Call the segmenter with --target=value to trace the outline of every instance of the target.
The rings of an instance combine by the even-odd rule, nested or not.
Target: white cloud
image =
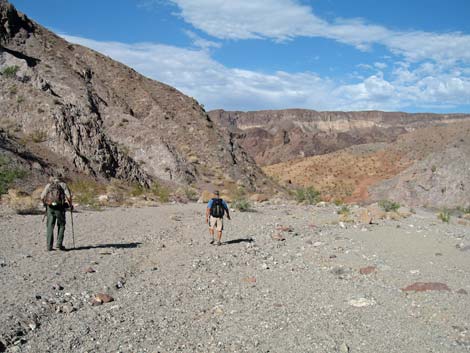
[[[289,73],[280,71],[266,74],[254,71],[226,67],[212,58],[209,51],[202,49],[186,49],[172,46],[148,43],[128,44],[113,42],[101,42],[73,36],[63,36],[69,41],[90,47],[130,66],[146,76],[169,84],[195,98],[209,109],[221,108],[229,110],[246,110],[296,108],[304,108],[322,110],[404,110],[408,107],[441,107],[447,109],[460,105],[470,103],[470,74],[463,69],[427,62],[417,65],[401,62],[395,64],[388,79],[376,64],[375,74],[371,74],[360,80],[358,75],[354,79],[359,82],[351,83],[336,82],[312,72]]]
[[[311,7],[303,5],[294,0],[242,0],[236,1],[214,0],[168,0],[179,7],[181,17],[196,28],[214,37],[221,39],[242,39],[265,38],[281,41],[301,36],[310,37],[320,37],[332,39],[342,43],[352,45],[361,50],[369,50],[373,44],[385,45],[393,54],[403,55],[408,61],[418,61],[430,59],[441,62],[470,61],[470,35],[457,32],[447,33],[435,33],[419,31],[392,31],[383,26],[368,24],[358,19],[340,19],[331,23],[322,19],[315,15]]]
[[[186,30],[185,32],[188,37],[192,40],[194,45],[199,48],[207,50],[211,48],[219,48],[223,45],[221,43],[212,41],[202,38],[192,31]]]

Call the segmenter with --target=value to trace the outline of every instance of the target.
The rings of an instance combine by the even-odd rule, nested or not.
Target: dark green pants
[[[64,207],[58,208],[53,208],[49,206],[47,208],[47,249],[52,250],[54,239],[54,227],[57,222],[58,234],[56,246],[58,248],[62,246],[63,244],[64,235],[66,222],[66,211]]]

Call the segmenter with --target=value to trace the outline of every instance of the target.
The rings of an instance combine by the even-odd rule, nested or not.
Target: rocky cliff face
[[[460,114],[437,115],[433,114],[410,114],[398,112],[382,112],[378,111],[356,112],[319,112],[311,110],[292,109],[288,110],[245,112],[233,112],[218,110],[209,112],[210,117],[236,135],[240,143],[260,165],[269,165],[294,159],[333,152],[353,145],[378,142],[393,142],[399,135],[418,129],[430,126],[439,126],[457,122],[470,121],[470,115]]]
[[[252,190],[264,188],[269,183],[260,170],[229,133],[220,131],[197,102],[171,87],[144,77],[128,67],[89,49],[69,43],[29,19],[4,0],[0,1],[0,126],[27,142],[41,145],[70,162],[74,169],[98,177],[123,179],[147,186],[157,179],[172,183],[202,185],[210,183],[215,179],[221,184],[240,184]]]

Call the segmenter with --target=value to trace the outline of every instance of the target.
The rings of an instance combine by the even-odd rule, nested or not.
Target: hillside
[[[470,197],[467,189],[470,185],[469,160],[467,151],[470,146],[470,121],[461,123],[423,128],[401,135],[393,143],[367,144],[350,147],[333,153],[300,159],[265,167],[265,172],[284,183],[299,186],[313,186],[323,193],[325,199],[338,199],[349,202],[389,199],[399,201],[411,205],[426,205],[434,207],[454,207],[470,205]]]
[[[410,114],[399,112],[366,111],[362,112],[320,112],[312,110],[294,109],[287,110],[244,112],[234,112],[219,110],[209,112],[210,117],[235,135],[240,143],[259,165],[265,166],[295,159],[334,152],[354,145],[381,142],[393,142],[402,134],[426,127],[446,125],[452,123],[470,121],[470,114]]]
[[[144,77],[128,67],[85,47],[71,44],[41,26],[19,12],[5,0],[0,0],[0,127],[32,153],[42,150],[45,160],[56,154],[67,174],[84,173],[99,179],[115,178],[147,186],[156,181],[204,188],[215,182],[222,188],[234,188],[242,186],[251,191],[269,188],[271,184],[252,160],[229,134],[217,128],[198,102],[169,86]],[[54,158],[48,161],[54,170],[58,160]]]

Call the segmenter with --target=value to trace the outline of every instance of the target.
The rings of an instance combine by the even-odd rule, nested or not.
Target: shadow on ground
[[[227,245],[233,244],[236,244],[244,242],[250,243],[254,241],[252,238],[242,238],[238,239],[230,240],[223,243]]]
[[[132,243],[127,243],[107,244],[102,244],[85,246],[81,246],[73,248],[67,249],[70,251],[84,250],[97,249],[104,249],[108,248],[117,249],[131,249],[139,247],[142,243],[138,242],[130,242]]]

